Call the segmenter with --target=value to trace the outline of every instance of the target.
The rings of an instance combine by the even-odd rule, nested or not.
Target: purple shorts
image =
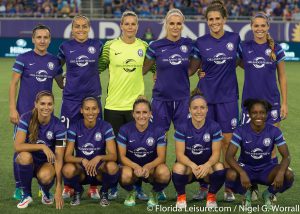
[[[83,165],[81,164],[83,163],[78,164],[80,165],[83,171],[85,176],[84,180],[79,183],[82,185],[90,184],[93,185],[100,185],[103,183],[95,178],[97,177],[95,176],[91,176],[87,175],[87,173]],[[96,169],[97,168],[99,168],[103,162],[104,161],[100,161],[97,165]]]
[[[61,112],[61,116],[60,114],[61,120],[61,122],[65,124],[68,129],[70,125],[71,124],[72,124],[79,120],[83,118],[81,112],[80,114],[81,102],[77,101],[73,101],[65,99],[62,101]],[[100,97],[98,101],[100,112],[98,116],[98,117],[102,119],[102,110],[101,99]]]
[[[207,118],[211,119],[217,122],[221,127],[223,133],[233,133],[234,129],[238,126],[239,119],[238,118],[239,112],[238,107],[238,103],[239,102],[236,101],[232,102],[226,103],[208,104],[208,109]]]
[[[272,107],[271,111],[268,112],[267,123],[272,124],[279,123],[281,121],[280,114],[280,106],[274,106],[276,107]],[[244,107],[242,107],[241,124],[246,124],[250,122],[250,120],[248,112]]]
[[[189,116],[189,99],[174,101],[164,101],[153,99],[152,100],[151,105],[152,109],[153,123],[156,124],[161,127],[166,131],[168,131],[170,127],[171,121],[173,121],[174,127],[175,129],[181,124],[185,122]]]

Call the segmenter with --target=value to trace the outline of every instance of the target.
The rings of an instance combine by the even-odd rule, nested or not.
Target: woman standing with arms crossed
[[[205,76],[199,80],[198,86],[203,93],[207,100],[208,106],[208,113],[207,117],[217,122],[221,127],[223,134],[222,146],[223,158],[224,158],[232,135],[232,133],[238,124],[238,86],[236,74],[236,66],[238,49],[240,41],[240,36],[236,33],[228,32],[223,29],[227,18],[227,12],[222,2],[218,0],[214,0],[208,7],[205,15],[210,32],[210,33],[198,38],[196,42],[196,52],[200,60],[202,70],[205,72]],[[233,201],[235,198],[231,191],[227,188],[225,182],[225,190],[224,197],[225,201]],[[229,167],[228,166],[224,159],[225,167]]]
[[[109,41],[105,43],[99,65],[101,73],[108,69],[109,75],[108,92],[105,104],[104,113],[104,119],[112,125],[115,134],[117,135],[121,126],[133,120],[132,115],[132,107],[135,100],[138,96],[144,94],[144,83],[142,69],[146,51],[148,44],[142,40],[136,37],[138,26],[138,16],[132,11],[125,11],[122,16],[121,19],[120,27],[122,31],[122,35],[118,38]],[[137,192],[137,197],[142,200],[146,200],[149,198],[143,192],[140,186],[141,184],[136,184]],[[115,199],[118,193],[116,187],[111,190],[109,197],[111,199]]]
[[[73,39],[72,39],[61,44],[58,55],[63,65],[66,63],[66,80],[63,95],[63,100],[61,110],[61,119],[64,124],[65,122],[67,129],[72,124],[82,118],[80,111],[81,105],[81,101],[88,96],[92,96],[97,98],[101,110],[101,87],[98,66],[99,58],[102,51],[102,42],[98,39],[89,39],[88,34],[90,30],[90,21],[85,15],[78,15],[73,18],[72,25],[72,33]],[[94,185],[89,192],[92,198],[99,199],[100,197],[98,190]],[[65,185],[63,196],[66,198],[70,197],[72,190]],[[101,113],[100,111],[99,117],[101,117]]]

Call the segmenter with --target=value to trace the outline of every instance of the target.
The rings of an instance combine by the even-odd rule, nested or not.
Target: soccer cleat
[[[259,193],[258,186],[256,185],[252,185],[250,189],[251,193],[251,200],[253,201],[257,201],[258,199]]]
[[[136,193],[135,190],[131,190],[133,191],[129,192],[124,202],[124,205],[127,206],[135,206],[136,202],[135,201],[136,197]]]
[[[100,196],[99,191],[97,187],[98,186],[90,186],[89,190],[88,191],[88,197],[89,197],[96,200],[100,199]]]
[[[187,206],[186,198],[186,194],[182,194],[177,196],[176,207],[180,209],[185,209]]]
[[[207,192],[207,196],[206,207],[209,208],[217,208],[218,206],[216,200],[216,194],[208,193]]]
[[[24,196],[23,194],[21,201],[18,203],[17,208],[21,209],[26,208],[27,208],[29,204],[33,202],[33,200],[31,196]]]
[[[65,185],[63,190],[62,195],[63,199],[71,198],[74,194],[74,189],[70,187]]]
[[[75,192],[73,195],[73,197],[70,203],[70,205],[75,206],[79,205],[81,200],[81,197],[83,193],[83,191],[81,192]]]
[[[149,207],[153,207],[157,205],[158,205],[158,193],[153,191],[151,191],[149,197],[149,201],[148,199],[147,206]]]
[[[109,204],[108,197],[108,193],[106,192],[104,193],[103,191],[101,194],[100,201],[100,205],[103,207],[109,206],[110,202]]]
[[[277,202],[277,197],[274,193],[273,196],[271,198],[272,202]]]
[[[117,199],[118,195],[118,191],[117,187],[113,187],[112,189],[111,187],[110,193],[109,191],[108,198],[109,200],[113,200]]]
[[[203,200],[207,197],[208,189],[206,188],[201,187],[197,193],[193,195],[192,199],[193,198],[195,200]]]
[[[264,203],[267,210],[272,210],[273,202],[272,203],[273,194],[272,194],[267,190],[265,190],[262,195],[263,200],[264,198]]]
[[[140,189],[136,191],[137,195],[136,193],[136,198],[140,200],[145,201],[149,200],[149,197],[144,193],[142,189]]]
[[[54,203],[54,199],[52,194],[49,192],[44,192],[41,188],[42,196],[41,202],[46,205],[50,205]]]
[[[17,200],[22,200],[23,190],[20,188],[16,188],[13,195],[13,198]]]
[[[235,200],[235,198],[234,194],[231,190],[227,189],[226,189],[224,193],[224,201],[229,202],[231,202]]]
[[[252,202],[251,198],[252,200],[252,192],[251,190],[247,190],[244,196],[242,203],[243,206],[247,208],[251,207],[252,206],[251,202]]]
[[[167,200],[167,197],[164,191],[160,191],[159,193],[158,191],[158,199],[159,201],[163,201]]]

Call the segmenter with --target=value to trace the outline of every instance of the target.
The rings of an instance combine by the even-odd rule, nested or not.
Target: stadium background
[[[161,22],[161,17],[167,10],[171,3],[181,8],[188,17],[183,35],[194,39],[199,36],[209,32],[202,15],[207,1],[182,1],[178,0],[170,1],[146,1],[117,1],[105,0],[95,1],[83,0],[78,4],[79,0],[68,1],[68,5],[77,4],[77,9],[71,10],[65,14],[61,14],[57,11],[46,16],[43,7],[40,13],[34,13],[36,2],[42,2],[41,6],[49,0],[39,1],[27,0],[23,11],[17,12],[18,4],[26,0],[11,1],[0,0],[0,25],[0,70],[1,74],[0,83],[0,176],[0,213],[57,213],[53,205],[49,207],[41,204],[37,194],[37,186],[35,180],[33,185],[34,203],[29,208],[22,210],[16,209],[16,202],[12,198],[14,187],[12,168],[13,144],[12,137],[13,127],[9,122],[8,91],[11,74],[11,70],[15,56],[34,47],[31,43],[31,31],[36,24],[41,23],[48,25],[52,30],[52,42],[48,51],[56,55],[60,43],[64,40],[70,38],[70,28],[71,16],[80,11],[92,17],[92,32],[89,37],[105,40],[117,37],[120,33],[118,18],[120,14],[117,10],[132,9],[137,10],[140,6],[144,7],[149,6],[149,13],[145,15],[138,11],[144,19],[140,21],[138,37],[152,39],[160,38],[163,34]],[[299,69],[300,63],[300,21],[297,15],[298,0],[292,1],[244,1],[225,1],[233,8],[238,7],[237,14],[232,14],[226,26],[226,30],[232,30],[240,33],[242,39],[251,39],[251,32],[249,26],[249,15],[259,8],[252,5],[261,2],[271,2],[275,11],[277,3],[286,2],[294,2],[294,4],[285,4],[296,12],[287,17],[283,14],[283,4],[281,16],[277,16],[272,12],[273,20],[271,26],[271,33],[275,40],[280,42],[291,62],[286,62],[286,69],[288,81],[288,99],[289,115],[287,120],[282,122],[282,129],[289,147],[292,158],[291,166],[295,172],[296,177],[294,185],[290,190],[283,195],[279,195],[277,204],[283,207],[300,205],[299,193],[300,189],[299,178],[300,162],[298,140],[298,134],[300,130],[300,99],[298,94],[300,89],[299,85],[300,79]],[[70,207],[69,201],[65,201],[65,207],[62,213],[97,213],[101,212],[114,213],[120,212],[129,213],[147,213],[146,203],[138,201],[137,206],[130,208],[126,207],[122,204],[126,193],[121,189],[119,199],[106,208],[101,208],[97,201],[83,200],[81,205],[77,207]],[[168,134],[169,139],[167,159],[168,167],[172,165],[175,159],[174,152],[173,128]],[[165,189],[169,200],[160,204],[165,208],[175,206],[175,192],[172,183]],[[196,184],[187,186],[188,206],[205,206],[205,202],[191,201],[192,194],[196,192],[198,188]],[[240,203],[240,197],[233,203],[222,202],[223,195],[222,190],[219,195],[219,206],[232,208],[232,213],[244,213],[236,207]],[[153,85],[151,74],[147,74],[144,79],[145,83],[145,94],[150,99]],[[56,104],[55,115],[59,115],[61,100],[61,92],[54,83],[54,91]],[[103,88],[103,103],[105,98],[108,79],[108,71],[100,75]],[[239,69],[237,70],[240,92],[243,85],[243,71]],[[198,79],[194,75],[191,79],[191,89],[195,87]],[[9,2],[14,2],[15,12],[7,10]],[[263,205],[262,199],[252,204],[256,206]],[[150,190],[148,185],[144,185],[146,193]],[[259,4],[266,10],[270,6]],[[32,11],[25,9],[32,4]],[[4,4],[6,11],[2,13]],[[157,3],[157,8],[164,8],[154,10]],[[243,11],[248,8],[247,13]]]

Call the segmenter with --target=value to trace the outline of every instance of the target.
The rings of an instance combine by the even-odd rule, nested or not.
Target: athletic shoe
[[[143,192],[142,188],[141,188],[136,191],[137,195],[136,193],[136,198],[140,200],[145,201],[149,200],[149,197]]]
[[[251,193],[251,200],[253,201],[257,201],[258,199],[259,193],[258,186],[256,185],[252,185],[250,189]]]
[[[273,202],[272,203],[273,194],[271,194],[267,189],[263,192],[262,197],[264,199],[264,203],[266,207],[267,210],[272,210]]]
[[[136,202],[135,201],[136,197],[136,193],[135,190],[131,190],[133,191],[129,192],[124,202],[124,205],[127,206],[135,206]]]
[[[29,204],[33,202],[33,200],[31,196],[24,196],[23,194],[21,201],[18,203],[17,208],[21,209],[26,208],[27,208]]]
[[[49,192],[44,192],[41,188],[42,196],[41,202],[46,205],[50,205],[54,203],[54,199],[52,194]]]
[[[70,187],[65,185],[63,190],[62,195],[63,199],[67,199],[72,197],[74,194],[74,189]]]
[[[109,200],[113,200],[117,199],[118,195],[118,188],[117,187],[113,187],[112,189],[111,187],[110,193],[109,191],[108,198]]]
[[[193,195],[192,199],[193,198],[195,200],[203,200],[207,197],[208,189],[206,188],[201,187],[197,193]]]
[[[235,200],[235,198],[234,194],[231,190],[227,189],[226,189],[224,193],[224,201],[229,202],[231,202]]]
[[[176,207],[180,209],[185,209],[187,206],[186,198],[186,194],[182,194],[177,196]]]
[[[99,191],[97,187],[98,186],[90,186],[88,192],[88,197],[89,197],[96,200],[100,199],[100,196]]]
[[[160,191],[159,193],[158,191],[158,199],[159,201],[163,201],[167,200],[167,197],[164,191]]]
[[[108,193],[106,192],[104,193],[103,191],[101,194],[100,201],[100,205],[103,207],[109,206],[110,202],[109,204],[108,196]]]
[[[75,206],[79,205],[80,203],[81,197],[83,193],[83,191],[81,192],[74,192],[72,200],[70,203],[70,205]]]
[[[148,199],[147,206],[149,207],[153,207],[157,205],[158,205],[158,193],[153,191],[151,191],[149,197],[149,201]]]
[[[242,203],[243,206],[247,208],[252,206],[251,202],[252,202],[251,198],[252,200],[252,192],[251,190],[247,190],[247,191],[244,196]]]
[[[273,195],[271,199],[273,203],[274,202],[277,202],[277,196],[275,195]]]
[[[216,200],[216,194],[208,193],[207,196],[206,207],[209,208],[217,208],[218,206]]]
[[[13,195],[13,198],[17,200],[22,200],[23,190],[20,188],[16,188]]]
[[[43,195],[41,186],[39,186],[38,197],[42,197]]]

